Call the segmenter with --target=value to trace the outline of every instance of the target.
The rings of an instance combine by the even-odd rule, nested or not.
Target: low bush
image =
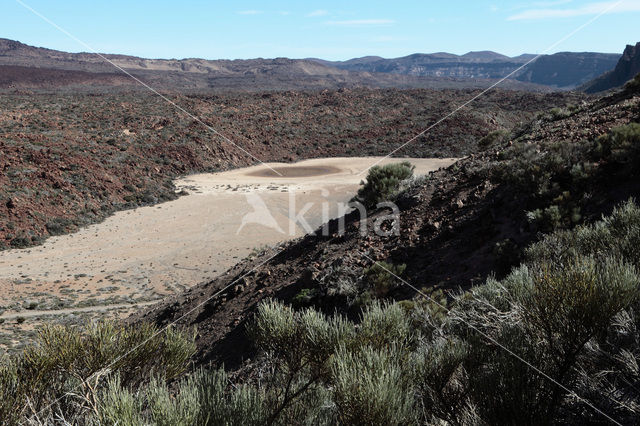
[[[571,115],[571,111],[567,109],[561,108],[556,107],[551,109],[546,117],[548,119],[551,121],[554,121],[566,118],[570,116]]]
[[[64,419],[67,423],[124,425],[305,424],[458,424],[599,424],[609,420],[593,407],[622,424],[635,424],[640,413],[640,392],[637,388],[640,360],[640,279],[636,267],[640,262],[640,209],[630,200],[598,223],[555,232],[526,250],[526,261],[501,280],[493,278],[465,293],[445,295],[435,291],[424,293],[428,301],[417,299],[400,303],[371,302],[356,319],[324,314],[310,308],[299,310],[273,300],[261,303],[249,330],[259,352],[243,385],[234,384],[223,370],[199,370],[174,382],[170,381],[182,371],[193,348],[192,338],[170,331],[146,341],[157,332],[153,327],[129,328],[104,323],[83,333],[67,328],[49,328],[41,333],[38,346],[26,350],[23,357],[5,360],[0,365],[0,414],[4,424],[26,423],[35,411],[59,397],[63,397],[34,422],[44,424]],[[391,279],[376,268],[369,268],[365,276],[388,287]]]
[[[333,391],[333,399],[341,424],[358,425],[403,425],[413,423],[417,420],[417,414],[414,408],[412,385],[407,369],[402,366],[403,359],[394,349],[378,350],[366,346],[363,350],[357,352],[342,348],[336,354],[331,365],[331,374],[334,382]]]
[[[186,370],[188,361],[195,352],[194,336],[168,329],[161,332],[155,327],[147,324],[131,327],[119,325],[114,322],[100,322],[81,329],[64,326],[46,326],[39,330],[35,344],[27,347],[22,354],[5,362],[0,373],[0,385],[9,378],[12,397],[1,406],[0,418],[3,424],[15,424],[23,414],[32,421],[47,419],[58,411],[66,413],[68,422],[96,405],[97,394],[113,374],[117,374],[123,387],[137,387],[155,375],[164,379],[173,379]],[[4,387],[0,393],[8,392]]]
[[[122,385],[117,377],[111,380],[100,395],[95,418],[102,425],[127,425],[136,426],[146,424],[162,426],[222,425],[237,426],[266,424],[266,408],[262,395],[254,389],[245,386],[231,387],[229,378],[223,370],[205,370],[199,369],[189,376],[179,381],[174,390],[170,389],[165,381],[153,379],[148,386],[137,392],[133,392]]]
[[[370,168],[365,182],[361,182],[362,186],[357,193],[356,200],[360,202],[366,207],[371,209],[376,207],[378,203],[391,200],[396,195],[400,192],[403,182],[412,177],[415,167],[408,162],[388,164],[383,166],[374,166]]]
[[[580,226],[571,231],[560,231],[546,236],[539,242],[532,245],[525,251],[526,257],[529,262],[543,263],[564,262],[578,256],[593,256],[597,257],[608,256],[622,260],[640,269],[640,210],[633,200],[629,200],[614,209],[611,215],[591,225]]]
[[[68,230],[74,226],[74,224],[72,220],[64,218],[55,218],[50,221],[46,224],[46,228],[49,234],[54,236],[58,235],[62,235],[68,232]]]
[[[602,159],[619,164],[626,165],[629,171],[637,171],[640,167],[640,123],[629,123],[629,124],[612,129],[609,133],[597,139],[595,144],[594,153],[597,159]]]
[[[315,287],[311,288],[303,288],[292,300],[293,305],[299,308],[313,306],[320,308],[327,313],[336,309],[359,312],[361,308],[370,304],[377,299],[384,299],[390,297],[395,289],[403,284],[395,276],[402,276],[406,268],[406,264],[396,265],[385,262],[379,262],[363,270],[358,268],[348,267],[337,263],[327,267],[312,280]]]
[[[384,298],[388,296],[391,291],[402,284],[397,277],[401,277],[406,269],[406,264],[396,265],[390,263],[384,262],[378,262],[364,270],[364,279],[369,286],[374,296],[378,298]]]
[[[478,145],[481,150],[486,150],[492,147],[503,144],[508,141],[509,132],[502,130],[497,130],[489,133],[478,141]]]
[[[538,209],[528,212],[527,213],[527,220],[542,232],[551,232],[558,228],[562,225],[562,215],[560,209],[557,205],[552,205],[543,209]]]
[[[335,306],[352,306],[366,289],[363,284],[360,270],[337,263],[326,268],[317,278],[317,290],[314,295],[318,302]]]
[[[293,305],[298,308],[307,307],[311,305],[318,295],[318,289],[311,289],[307,288],[301,290],[292,300]]]

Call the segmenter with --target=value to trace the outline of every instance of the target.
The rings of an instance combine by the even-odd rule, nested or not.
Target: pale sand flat
[[[311,202],[303,216],[313,230],[326,220],[338,216],[338,202],[346,203],[356,192],[360,181],[366,178],[366,169],[379,159],[378,158],[338,158],[309,160],[294,164],[268,164],[286,176],[277,176],[264,165],[218,173],[191,175],[176,181],[176,186],[187,190],[189,195],[159,205],[118,212],[101,223],[86,227],[73,234],[49,238],[43,246],[0,252],[0,283],[1,305],[7,308],[13,303],[75,293],[78,302],[92,296],[99,301],[111,296],[125,297],[120,302],[157,299],[218,275],[260,246],[271,245],[306,234],[305,229],[289,219],[290,205],[295,204],[293,211],[300,212]],[[416,176],[453,164],[456,159],[408,159],[416,168]],[[249,221],[241,228],[244,215],[256,211],[256,202],[263,202],[271,216],[262,224]],[[327,216],[323,218],[323,201],[329,207]],[[404,160],[394,158],[384,160],[381,164]],[[41,292],[48,296],[33,297],[34,292]]]

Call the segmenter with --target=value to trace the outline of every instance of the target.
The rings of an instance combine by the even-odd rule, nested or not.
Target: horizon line
[[[460,58],[472,54],[483,53],[499,55],[507,59],[515,59],[526,55],[536,56],[536,53],[523,53],[513,56],[506,55],[496,51],[490,50],[472,50],[462,54],[453,53],[445,51],[427,52],[414,52],[402,56],[386,57],[374,54],[350,57],[346,59],[324,59],[320,57],[291,57],[285,56],[263,57],[259,56],[255,57],[231,58],[212,58],[192,56],[179,58],[175,57],[155,57],[134,55],[134,54],[100,52],[98,53],[83,51],[78,51],[62,50],[50,47],[41,46],[25,43],[21,41],[0,36],[0,40],[19,43],[32,48],[51,50],[71,54],[77,54],[123,56],[149,60],[168,61],[202,60],[211,61],[236,61],[259,60],[275,60],[279,59],[300,60],[316,60],[328,62],[346,62],[351,60],[367,58],[378,58],[385,60],[401,59],[417,55],[423,55],[427,56],[443,54],[454,56]],[[545,54],[540,56],[547,56],[562,53],[591,53],[611,55],[622,55],[622,52],[605,52],[582,50],[584,51],[573,51],[561,50],[559,51]],[[627,46],[633,46],[633,44],[627,44]]]

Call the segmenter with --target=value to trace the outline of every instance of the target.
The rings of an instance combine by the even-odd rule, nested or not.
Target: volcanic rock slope
[[[135,92],[112,94],[43,94],[17,93],[0,95],[0,248],[29,246],[40,242],[49,235],[63,233],[100,220],[114,211],[171,199],[176,196],[170,179],[189,173],[221,170],[255,164],[258,159],[265,161],[293,161],[308,158],[339,156],[384,155],[479,92],[472,91],[386,90],[358,89],[320,92],[294,92],[184,96],[169,95],[172,101],[198,117],[200,121],[182,114],[166,101],[151,94]],[[461,111],[416,143],[400,151],[399,155],[418,157],[459,157],[477,150],[476,140],[491,131],[510,127],[552,106],[581,102],[583,97],[572,94],[538,94],[504,91],[493,91],[473,104],[474,108]],[[234,142],[226,141],[207,129],[205,123]]]
[[[54,87],[85,88],[95,88],[125,86],[131,86],[132,82],[130,78],[122,74],[102,72],[98,73],[94,73],[82,71],[77,71],[29,67],[9,65],[0,65],[0,88],[11,89],[42,89]]]
[[[346,216],[346,233],[338,233],[337,221],[331,222],[329,235],[309,235],[244,260],[222,275],[188,290],[132,317],[130,321],[151,321],[163,325],[175,323],[179,326],[198,327],[198,363],[223,363],[227,368],[236,369],[254,353],[245,329],[259,303],[270,297],[290,302],[303,291],[321,288],[324,279],[332,270],[348,271],[357,278],[374,260],[407,265],[403,279],[424,291],[462,289],[481,283],[492,273],[503,274],[520,261],[518,253],[538,236],[538,229],[529,222],[526,212],[544,206],[548,199],[542,199],[532,191],[521,188],[522,181],[554,164],[559,171],[550,181],[561,186],[577,162],[573,147],[586,146],[615,127],[640,119],[640,92],[636,88],[566,111],[543,116],[524,126],[518,126],[497,145],[489,145],[485,152],[467,157],[445,170],[440,170],[413,184],[397,201],[401,211],[399,235],[383,237],[369,231],[364,237],[360,233],[360,217],[356,212]],[[572,220],[587,222],[609,212],[616,203],[640,193],[640,183],[637,177],[619,174],[619,167],[594,163],[580,193],[571,183],[567,190],[560,187],[557,192],[569,203],[585,200],[579,216],[567,221],[566,226],[572,226]],[[349,309],[325,299],[321,299],[312,306],[328,312],[338,309],[349,314]],[[402,300],[416,295],[410,287],[400,285],[393,297]],[[367,223],[370,231],[374,220],[388,212],[376,212]],[[521,172],[513,168],[514,163],[530,169]]]

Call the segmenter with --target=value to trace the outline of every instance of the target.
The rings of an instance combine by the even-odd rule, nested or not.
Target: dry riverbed
[[[126,306],[133,303],[148,303],[213,277],[264,245],[273,245],[304,234],[339,214],[338,203],[346,203],[355,193],[368,168],[379,158],[338,158],[309,160],[294,164],[269,164],[219,173],[192,175],[175,181],[176,187],[189,193],[172,202],[117,213],[101,223],[84,228],[73,234],[49,238],[44,245],[35,248],[0,251],[0,323],[0,346],[11,347],[20,339],[6,337],[15,329],[32,329],[36,322],[52,319],[53,315],[45,315],[49,309],[72,316],[75,309],[80,309],[76,317],[85,319],[93,311],[102,318],[110,312],[104,306],[113,306],[113,316],[128,314]],[[407,159],[416,166],[416,176],[453,164],[453,159]],[[385,159],[382,163],[397,162],[401,159]],[[297,215],[303,220],[290,220]]]

